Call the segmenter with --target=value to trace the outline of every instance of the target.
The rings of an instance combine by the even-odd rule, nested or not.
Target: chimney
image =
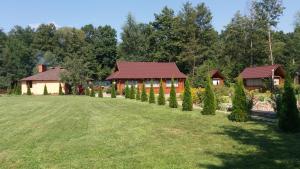
[[[39,64],[38,67],[38,73],[40,73],[46,71],[46,65],[42,64]]]

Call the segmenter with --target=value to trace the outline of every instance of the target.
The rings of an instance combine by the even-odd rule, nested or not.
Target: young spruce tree
[[[158,105],[165,105],[165,101],[166,103],[165,98],[165,93],[164,92],[162,79],[161,78],[160,83],[159,91],[158,102],[157,100]]]
[[[135,99],[135,88],[134,84],[132,84],[130,90],[130,99]]]
[[[214,91],[212,85],[211,77],[209,74],[207,77],[205,90],[204,97],[204,102],[203,100],[204,105],[203,109],[201,113],[204,115],[215,115],[216,109],[216,100]]]
[[[189,81],[187,78],[185,82],[183,97],[182,108],[183,111],[191,111],[193,110],[193,106],[191,92]]]
[[[62,87],[60,83],[59,86],[59,95],[63,95]]]
[[[231,113],[228,117],[231,121],[242,122],[248,121],[249,117],[249,108],[247,98],[244,89],[243,81],[242,78],[239,77],[234,89],[234,95],[232,99],[232,111]]]
[[[116,93],[115,84],[116,83],[112,82],[111,91],[111,98],[116,98]]]
[[[45,84],[44,87],[43,95],[48,95],[47,86]]]
[[[278,113],[279,117],[278,125],[281,130],[285,132],[295,133],[300,131],[300,117],[299,111],[297,108],[297,103],[294,89],[291,83],[291,79],[289,75],[286,76],[284,87],[284,91],[281,98],[281,105],[279,110],[280,112]]]
[[[139,86],[137,86],[136,93],[136,100],[141,100],[141,96]]]
[[[153,85],[153,81],[151,80],[150,90],[149,97],[149,102],[150,104],[155,103],[155,97]]]
[[[126,81],[125,88],[125,97],[126,99],[130,98],[130,89],[128,83],[128,81]]]
[[[170,94],[169,103],[169,107],[172,108],[177,108],[178,106],[178,104],[176,96],[176,92],[174,84],[174,79],[172,79],[171,84]]]
[[[145,85],[143,81],[142,87],[141,98],[142,103],[143,102],[147,102],[148,101],[148,97],[146,91]]]
[[[103,90],[101,86],[100,87],[98,93],[98,97],[101,98],[103,98]]]

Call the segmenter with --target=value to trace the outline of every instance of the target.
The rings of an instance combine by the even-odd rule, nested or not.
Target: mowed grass
[[[106,169],[115,168],[141,169],[148,168],[188,169],[197,168],[300,168],[300,135],[285,134],[278,132],[275,126],[258,122],[236,123],[229,121],[224,113],[219,113],[215,116],[201,116],[199,109],[192,112],[183,112],[179,109],[171,109],[166,106],[151,105],[147,103],[143,103],[132,100],[103,98],[104,99],[81,96],[32,96],[0,97],[0,168],[102,168]]]

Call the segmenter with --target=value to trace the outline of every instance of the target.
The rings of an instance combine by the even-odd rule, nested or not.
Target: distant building
[[[251,67],[245,68],[241,74],[239,75],[243,78],[245,86],[248,89],[261,89],[268,88],[267,84],[265,83],[271,82],[275,86],[283,85],[284,83],[284,81],[285,75],[283,66],[279,65],[268,65],[270,66],[265,66]]]
[[[60,67],[56,67],[47,69],[45,65],[40,64],[39,66],[38,64],[38,73],[34,75],[21,79],[21,84],[22,94],[26,94],[27,92],[27,87],[30,87],[31,91],[32,94],[37,95],[42,95],[44,90],[44,86],[46,85],[47,86],[47,90],[49,94],[58,94],[59,92],[59,84],[61,84],[64,93],[68,90],[68,86],[64,83],[61,82],[60,75],[66,69],[64,69]]]
[[[171,83],[171,79],[173,78],[175,83],[174,84],[177,93],[182,93],[184,90],[184,83],[187,76],[181,72],[179,70],[175,63],[150,62],[131,62],[121,61],[117,62],[115,70],[107,79],[112,82],[116,83],[117,92],[122,93],[125,88],[126,81],[129,85],[129,86],[133,85],[141,89],[144,81],[147,92],[149,92],[150,88],[151,80],[153,81],[154,92],[157,94],[159,91],[159,85],[161,78],[163,82],[163,87],[166,94],[170,93]]]
[[[210,73],[212,80],[214,86],[220,86],[224,85],[224,77],[219,70],[215,69],[210,72]]]

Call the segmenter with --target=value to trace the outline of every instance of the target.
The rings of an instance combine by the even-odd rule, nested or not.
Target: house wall
[[[264,79],[259,79],[259,78],[257,79],[244,79],[244,85],[246,89],[250,90],[261,89],[265,88]],[[284,84],[284,78],[283,78],[279,76],[275,76],[275,78],[279,78],[279,86],[280,86]]]
[[[59,86],[60,82],[56,81],[32,81],[31,93],[34,95],[43,95],[44,89],[45,84],[47,86],[47,90],[49,94],[58,94],[59,92]],[[27,85],[26,81],[22,81],[21,87],[22,89],[22,94],[26,94],[27,92]],[[65,93],[64,87],[65,87],[64,83],[61,83],[63,93],[64,91]]]
[[[115,81],[116,83],[117,91],[121,94],[125,88],[126,86],[126,81],[128,80],[117,80]],[[178,80],[178,87],[175,87],[176,93],[183,93],[184,89],[184,85],[185,79],[175,79]],[[167,87],[166,85],[166,81],[172,79],[163,79],[163,86],[165,94],[169,94],[170,92],[171,87]],[[138,82],[137,85],[141,91],[143,83],[144,80],[135,80]],[[159,85],[158,87],[154,87],[154,93],[157,94],[159,93]],[[146,92],[149,93],[150,91],[150,87],[146,87]],[[152,79],[155,80],[160,81],[160,79]],[[148,80],[150,79],[145,79],[146,80],[144,81]],[[131,79],[127,79],[129,80]]]

